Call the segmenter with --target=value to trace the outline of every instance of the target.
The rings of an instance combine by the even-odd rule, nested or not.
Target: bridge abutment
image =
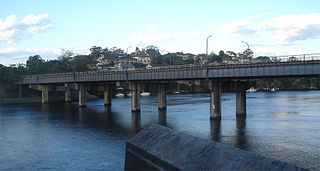
[[[161,110],[166,110],[167,106],[166,91],[166,85],[161,83],[160,83],[158,87],[158,109]]]
[[[240,82],[238,83],[237,83],[236,100],[236,116],[239,117],[246,117],[246,82]]]
[[[211,81],[209,85],[210,85],[210,115],[210,119],[221,119],[221,82],[217,81]]]
[[[79,87],[79,107],[85,107],[86,105],[86,99],[87,101],[86,96],[86,85],[84,84],[80,84],[78,85]]]
[[[136,83],[131,83],[132,93],[132,100],[131,104],[132,112],[140,112],[140,99],[141,89],[141,85],[142,84],[138,83],[134,82]]]

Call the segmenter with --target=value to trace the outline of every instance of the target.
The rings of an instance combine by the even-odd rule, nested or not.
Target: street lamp
[[[212,38],[212,35],[209,35],[206,40],[206,66],[208,62],[208,40],[211,36]]]
[[[247,42],[243,41],[241,42],[244,43],[247,45],[247,49],[251,49],[249,47],[249,44]]]
[[[132,47],[133,46],[129,46],[128,48],[127,46],[126,52],[126,56],[128,53],[128,49]]]

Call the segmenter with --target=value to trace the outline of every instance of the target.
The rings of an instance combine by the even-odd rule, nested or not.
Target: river
[[[0,170],[100,170],[123,170],[124,166],[125,146],[126,139],[131,137],[139,129],[153,123],[159,123],[169,127],[201,138],[210,139],[260,154],[267,157],[276,159],[306,168],[320,169],[320,91],[279,91],[275,92],[259,92],[247,94],[247,119],[236,119],[235,112],[235,93],[222,93],[222,122],[210,121],[209,116],[209,94],[202,94],[168,95],[168,105],[167,112],[158,113],[157,104],[157,98],[153,96],[141,98],[141,114],[131,114],[131,98],[114,98],[112,102],[112,108],[105,108],[102,99],[89,101],[86,108],[79,109],[76,102],[69,103],[57,102],[46,104],[0,105]]]

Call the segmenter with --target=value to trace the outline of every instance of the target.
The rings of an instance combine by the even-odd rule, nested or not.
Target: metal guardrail
[[[307,54],[291,55],[285,55],[275,56],[271,56],[270,58],[272,62],[285,62],[302,61],[307,61],[320,60],[320,53],[313,53],[311,54]]]

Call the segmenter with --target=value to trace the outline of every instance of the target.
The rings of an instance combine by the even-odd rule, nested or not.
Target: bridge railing
[[[306,54],[292,55],[288,55],[272,56],[270,58],[272,63],[273,62],[285,62],[302,61],[307,61],[320,60],[320,53],[314,53],[312,54]]]

